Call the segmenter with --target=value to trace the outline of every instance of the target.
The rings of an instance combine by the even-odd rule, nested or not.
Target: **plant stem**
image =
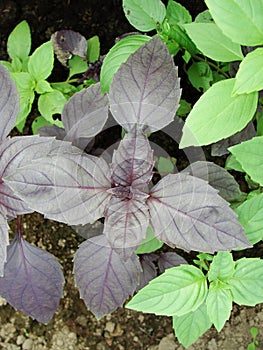
[[[217,72],[221,74],[226,78],[230,78],[230,76],[226,73],[221,70],[217,65],[212,62],[205,59],[197,55],[193,54],[192,57],[193,58],[199,61],[204,62],[211,66],[212,67],[217,70]]]

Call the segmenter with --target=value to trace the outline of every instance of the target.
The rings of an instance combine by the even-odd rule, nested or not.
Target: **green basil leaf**
[[[123,0],[123,9],[126,17],[130,24],[140,31],[145,32],[155,29],[158,23],[162,23],[165,17],[166,9],[163,3],[159,0]]]
[[[257,48],[257,49],[247,54],[247,55],[241,63],[238,71],[236,77],[236,81],[234,86],[233,93],[236,94],[250,93],[256,91],[263,90],[263,48]]]
[[[228,148],[229,150],[234,156],[241,165],[244,171],[250,176],[252,180],[258,183],[263,187],[263,136],[258,136],[249,140],[237,145]]]
[[[7,45],[7,51],[11,59],[13,59],[17,57],[22,61],[29,55],[31,47],[31,36],[30,29],[28,23],[24,20],[18,24],[10,34],[8,38]]]
[[[205,300],[207,293],[207,287],[206,278],[200,269],[191,265],[182,264],[182,265],[168,269],[161,275],[150,282],[147,286],[140,290],[126,306],[128,308],[139,311],[154,313],[158,315],[177,316],[181,316],[196,310]]]
[[[227,62],[242,60],[243,56],[240,45],[233,42],[229,37],[225,36],[218,26],[214,23],[197,23],[192,23],[183,25],[187,33],[200,51],[205,55],[216,61]]]
[[[263,0],[244,0],[240,1],[234,0],[205,0],[214,20],[224,33],[227,36],[234,42],[244,45],[253,46],[263,44],[263,23],[262,19],[263,7]]]
[[[228,137],[243,129],[253,117],[257,107],[258,93],[245,94],[236,96],[232,96],[233,87],[235,83],[235,79],[227,79],[216,83],[208,90],[205,92],[193,107],[186,120],[186,122],[183,128],[183,135],[180,144],[180,149],[189,146],[196,146],[207,145]]]
[[[44,80],[49,77],[52,71],[54,63],[54,55],[53,50],[52,43],[53,42],[49,41],[43,44],[35,50],[29,59],[28,64],[28,72],[33,76],[36,81],[43,80]]]

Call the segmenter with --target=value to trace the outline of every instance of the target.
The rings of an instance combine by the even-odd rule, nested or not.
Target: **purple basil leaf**
[[[54,314],[58,307],[62,294],[62,285],[64,280],[60,265],[51,254],[26,242],[22,237],[17,235],[8,248],[7,259],[4,277],[0,277],[0,295],[6,299],[14,308],[20,310],[34,319],[42,323],[47,324]]]
[[[176,253],[172,252],[167,252],[161,254],[158,261],[158,266],[161,273],[163,273],[166,269],[178,266],[182,264],[188,264],[188,262],[182,257]]]
[[[209,182],[210,185],[219,191],[218,194],[228,201],[234,201],[237,197],[241,195],[241,192],[238,184],[235,179],[228,171],[221,167],[211,162],[202,161],[198,161],[193,163],[183,170],[182,172],[185,172]]]
[[[65,128],[66,134],[65,140],[70,141],[77,145],[76,142],[81,142],[81,144],[85,143],[86,145],[90,142],[91,138],[98,134],[102,129],[108,117],[108,98],[106,94],[100,94],[100,84],[97,83],[79,92],[75,93],[65,105],[62,114],[62,121]]]
[[[4,140],[0,145],[0,163],[1,167],[0,174],[0,179],[8,176],[18,171],[18,168],[26,164],[30,163],[32,159],[36,159],[46,154],[49,150],[54,142],[53,138],[41,138],[38,136],[22,136]],[[17,215],[21,215],[32,211],[25,202],[21,199],[19,195],[15,194],[13,190],[2,180],[0,184],[1,201],[0,202],[0,212],[5,215],[9,219],[13,218]]]
[[[5,180],[12,189],[33,209],[44,214],[48,218],[66,223],[70,225],[92,223],[104,215],[105,206],[110,198],[110,194],[106,192],[110,188],[109,173],[109,168],[107,164],[103,159],[85,154],[76,148],[65,142],[57,141],[62,147],[53,150],[53,153],[40,160],[33,161],[27,166],[20,168],[17,172],[12,174]]]
[[[43,137],[44,136],[54,137],[58,140],[64,140],[66,133],[65,129],[59,127],[55,125],[50,125],[52,126],[45,126],[38,129],[38,131],[39,135]]]
[[[150,182],[152,175],[152,171],[154,163],[153,156],[153,152],[151,148],[148,140],[146,136],[139,131],[133,130],[125,135],[123,139],[120,143],[118,149],[114,152],[112,160],[112,182],[117,185],[126,186],[131,186],[131,185],[135,188],[143,188]]]
[[[173,121],[176,111],[178,107],[181,93],[179,86],[179,78],[171,56],[165,44],[158,38],[158,37],[157,36],[143,45],[133,54],[128,59],[119,69],[114,76],[110,89],[109,95],[111,112],[118,123],[127,131],[131,131],[136,125],[145,132],[152,132],[161,129]]]
[[[253,122],[249,122],[245,128],[239,132],[225,139],[221,140],[216,143],[212,144],[211,151],[212,156],[221,156],[227,154],[229,154],[228,147],[235,145],[242,142],[250,139],[255,136],[256,136],[256,131]]]
[[[143,254],[140,258],[141,268],[142,266],[142,271],[140,275],[140,283],[138,287],[137,286],[136,291],[138,291],[148,284],[151,280],[157,276],[157,271],[154,261],[158,259],[158,255],[152,254]],[[156,255],[155,256],[155,257],[152,256]]]
[[[101,235],[92,238],[82,243],[76,253],[74,260],[74,272],[77,286],[80,291],[80,295],[87,307],[98,319],[112,312],[124,303],[128,296],[133,294],[137,286],[141,269],[138,257],[134,254],[126,261],[122,260],[120,255],[113,251],[109,244],[105,235]]]
[[[150,224],[160,240],[173,247],[177,246],[188,251],[192,250],[210,253],[217,251],[252,247],[244,235],[244,230],[238,221],[237,216],[226,201],[218,195],[216,190],[203,180],[189,175],[180,173],[182,174],[171,174],[164,177],[157,185],[152,188],[148,202],[151,220]]]
[[[11,79],[8,71],[7,71],[0,62],[0,140],[3,140],[9,133],[16,123],[16,119],[19,112],[19,96],[15,84]]]
[[[8,226],[6,218],[3,216],[1,212],[0,213],[0,276],[1,278],[4,274],[4,265],[6,261],[7,253],[7,247],[9,243],[9,239],[8,232],[9,226]]]
[[[57,58],[63,65],[67,66],[67,59],[71,58],[72,54],[77,55],[85,59],[86,59],[87,47],[87,42],[86,38],[79,33],[71,30],[61,30],[52,34],[51,38],[55,54],[56,54]]]
[[[141,242],[146,237],[146,233],[149,222],[149,212],[145,202],[147,195],[136,189],[132,199],[123,198],[114,196],[110,199],[107,210],[105,214],[105,220],[104,233],[114,250],[116,250],[125,260],[134,252]],[[123,189],[128,189],[127,187],[123,187]]]

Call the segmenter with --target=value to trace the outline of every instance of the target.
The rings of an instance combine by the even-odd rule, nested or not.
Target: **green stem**
[[[197,55],[193,54],[192,53],[192,58],[193,58],[199,61],[204,62],[205,62],[215,69],[216,69],[218,73],[222,74],[226,79],[230,78],[230,76],[226,73],[221,70],[217,65],[210,61],[208,61],[205,59]]]

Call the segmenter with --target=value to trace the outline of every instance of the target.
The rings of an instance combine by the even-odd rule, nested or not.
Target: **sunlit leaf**
[[[164,43],[157,37],[155,37],[140,48],[133,54],[129,58],[125,64],[123,64],[115,75],[111,86],[109,95],[111,112],[118,123],[123,126],[126,131],[131,131],[135,125],[145,132],[152,132],[161,129],[172,121],[173,121],[175,113],[178,107],[181,93],[178,76],[170,54]]]
[[[150,223],[158,239],[173,247],[177,247],[187,250],[193,250],[211,253],[221,250],[229,250],[240,247],[249,247],[250,245],[244,234],[242,226],[238,222],[236,214],[229,208],[229,204],[217,194],[217,191],[207,184],[207,182],[196,177],[180,173],[182,174],[171,174],[166,176],[155,185],[150,192],[150,196],[147,201],[150,212]]]
[[[167,270],[160,276],[152,280],[147,286],[140,290],[126,306],[128,308],[139,311],[154,313],[157,315],[177,316],[181,316],[197,309],[205,300],[207,293],[207,288],[206,279],[201,270],[191,265],[182,265]]]
[[[257,107],[258,96],[257,92],[235,96],[231,96],[235,82],[235,79],[227,79],[216,83],[207,91],[204,93],[194,106],[187,118],[183,130],[183,135],[180,144],[180,148],[191,146],[207,145],[211,143],[216,142],[222,139],[230,136],[237,132],[242,130],[248,123],[252,119]],[[232,118],[228,118],[230,114]]]

